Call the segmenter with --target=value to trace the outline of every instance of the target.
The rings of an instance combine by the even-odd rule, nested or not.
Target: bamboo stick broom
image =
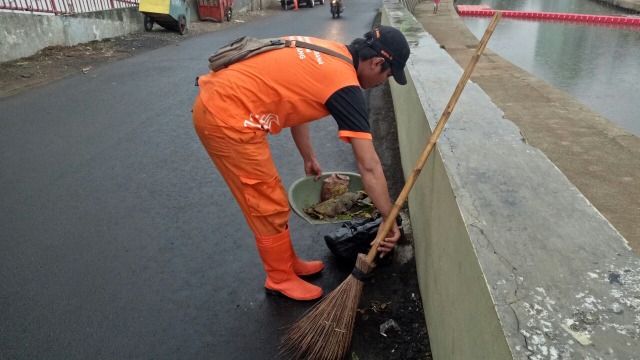
[[[468,65],[465,70],[414,169],[384,222],[383,227],[375,239],[371,249],[367,255],[359,254],[355,267],[349,277],[330,294],[306,312],[304,316],[288,329],[280,344],[280,353],[285,357],[295,359],[318,360],[339,360],[345,357],[350,345],[357,307],[361,296],[364,278],[375,266],[374,261],[377,252],[377,244],[383,240],[395,221],[398,214],[417,178],[426,162],[475,67],[501,17],[501,12],[496,12]]]

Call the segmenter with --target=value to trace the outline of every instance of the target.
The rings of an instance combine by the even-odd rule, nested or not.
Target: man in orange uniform
[[[267,274],[265,287],[272,292],[277,292],[295,300],[312,300],[321,297],[322,289],[299,278],[322,271],[324,265],[319,261],[304,261],[298,258],[293,249],[288,226],[290,211],[286,192],[275,167],[267,141],[267,134],[276,134],[288,126],[304,162],[305,174],[322,176],[322,170],[313,150],[307,123],[331,114],[338,124],[338,137],[351,144],[366,191],[383,218],[388,216],[392,207],[383,170],[373,145],[364,97],[361,88],[368,89],[382,84],[391,76],[400,84],[406,84],[404,68],[410,52],[407,41],[400,31],[392,27],[380,26],[348,45],[307,37],[288,37],[292,40],[300,40],[330,49],[348,57],[352,62],[327,54],[302,48],[291,47],[265,52],[238,62],[225,69],[199,77],[200,93],[195,102],[193,113],[194,126],[202,143],[232,192],[254,234],[258,250]],[[378,248],[382,256],[392,250],[401,233],[395,224]]]

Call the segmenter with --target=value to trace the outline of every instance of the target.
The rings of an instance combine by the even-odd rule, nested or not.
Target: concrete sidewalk
[[[503,110],[506,117],[518,126],[523,136],[530,145],[540,149],[621,234],[636,253],[640,251],[640,163],[640,139],[622,129],[580,103],[574,98],[512,64],[487,49],[475,69],[471,80],[479,85],[499,108]],[[470,32],[455,11],[452,0],[442,0],[438,14],[432,14],[432,3],[428,1],[419,3],[414,10],[414,15],[421,24],[456,61],[462,68],[466,66],[478,43],[478,39]]]
[[[640,12],[640,0],[602,0],[605,2],[627,9]]]

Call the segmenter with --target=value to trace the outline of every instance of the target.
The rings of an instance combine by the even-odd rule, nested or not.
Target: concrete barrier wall
[[[2,27],[0,31],[0,63],[30,56],[49,46],[68,46],[125,35],[131,33],[143,31],[143,15],[139,12],[137,7],[128,8],[60,16],[5,12],[0,12],[0,23]],[[273,4],[274,0],[235,0],[233,7],[234,14],[249,11],[256,11]],[[199,19],[197,9],[197,0],[187,0],[190,10],[191,22]]]
[[[573,358],[632,359],[640,353],[640,258],[631,251],[625,240],[542,153],[525,142],[518,129],[477,85],[469,81],[431,156],[409,196],[409,206],[415,244],[418,277],[434,359],[547,359]],[[390,80],[398,128],[404,178],[409,176],[463,72],[457,64],[398,1],[384,2],[382,22],[402,30],[413,49],[407,66],[409,85],[401,86]]]
[[[143,30],[142,16],[136,7],[64,16],[38,15],[20,13],[0,12],[0,21],[2,27],[0,34],[0,63],[33,55],[45,47],[58,45],[69,46],[96,40],[101,40]]]

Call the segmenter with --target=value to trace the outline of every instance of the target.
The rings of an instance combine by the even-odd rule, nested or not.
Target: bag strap
[[[293,48],[299,47],[308,49],[324,53],[338,58],[348,63],[349,64],[353,65],[352,60],[348,57],[342,54],[330,49],[321,46],[306,42],[297,40],[285,40],[278,38],[272,39],[266,39],[271,44],[266,46],[273,46],[284,45],[284,47],[288,47]],[[196,77],[195,82],[195,86],[199,86],[198,81],[200,77]]]
[[[324,53],[338,58],[343,60],[352,65],[353,64],[352,60],[348,57],[342,54],[335,51],[318,45],[297,40],[284,40],[285,47],[293,47],[291,48],[299,47],[308,49]],[[282,41],[281,39],[278,40]]]

